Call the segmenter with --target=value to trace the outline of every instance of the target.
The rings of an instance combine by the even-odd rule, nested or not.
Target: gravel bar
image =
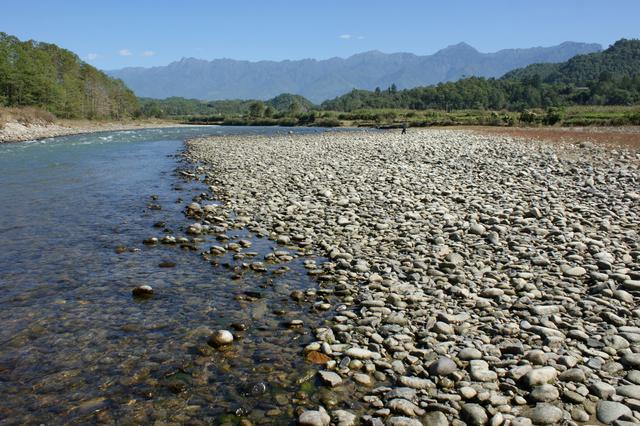
[[[331,322],[311,331],[317,340],[300,350],[300,356],[321,353],[326,361],[317,376],[326,387],[356,386],[351,396],[366,408],[354,411],[352,401],[333,401],[333,406],[298,406],[298,423],[308,425],[425,425],[636,424],[640,422],[640,227],[640,156],[637,151],[606,148],[590,143],[559,144],[457,130],[420,130],[404,135],[388,132],[329,132],[299,135],[213,137],[188,141],[186,154],[221,204],[200,217],[190,229],[205,233],[223,218],[235,218],[235,227],[242,226],[306,257],[308,272],[316,276],[326,301],[333,300]]]

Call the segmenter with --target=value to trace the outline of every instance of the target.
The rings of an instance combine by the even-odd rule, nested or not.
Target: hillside
[[[547,62],[562,62],[576,55],[600,51],[601,45],[567,42],[557,46],[502,50],[494,53],[482,53],[464,43],[448,47],[432,55],[420,56],[408,53],[397,53],[387,54],[377,51],[366,52],[346,58],[333,58],[325,60],[265,61],[253,62],[228,59],[205,60],[186,58],[166,66],[147,68],[126,68],[106,72],[111,76],[122,79],[138,96],[154,98],[181,97],[207,100],[230,99],[268,99],[283,93],[299,94],[316,103],[346,93],[355,88],[372,90],[378,87],[387,87],[393,84],[400,89],[436,84],[440,82],[453,81],[466,76],[499,77],[508,71],[534,63]]]
[[[29,40],[23,42],[13,36],[0,32],[0,106],[33,106],[42,108],[62,118],[110,118],[117,119],[130,116],[136,112],[138,107],[135,95],[120,81],[112,78],[80,60],[77,55],[56,45]]]
[[[621,79],[625,77],[630,78],[640,73],[640,40],[633,40],[621,39],[602,52],[575,56],[566,62],[554,64],[533,64],[524,68],[511,71],[505,75],[502,79],[516,79],[520,80],[538,77],[545,83],[560,83],[582,85],[603,79]]]

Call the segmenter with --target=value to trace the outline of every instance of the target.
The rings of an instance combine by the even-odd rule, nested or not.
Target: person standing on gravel
[[[401,134],[406,134],[407,130],[407,125],[408,124],[404,123],[402,125],[402,130]]]

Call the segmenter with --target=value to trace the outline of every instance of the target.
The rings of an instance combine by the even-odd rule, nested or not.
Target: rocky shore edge
[[[223,204],[191,207],[189,232],[214,234],[240,227],[269,238],[301,256],[313,255],[304,264],[322,288],[314,304],[338,298],[330,324],[313,330],[317,340],[301,350],[301,354],[318,353],[326,360],[316,376],[325,386],[334,388],[355,382],[352,398],[366,404],[365,412],[351,412],[351,401],[339,401],[333,406],[298,406],[298,423],[307,425],[352,424],[422,425],[638,424],[640,420],[640,249],[640,157],[636,151],[603,148],[592,144],[557,144],[455,130],[431,130],[402,135],[381,132],[335,133],[265,136],[226,136],[187,141],[187,156],[205,176],[211,194]]]
[[[113,122],[96,122],[83,121],[79,122],[69,122],[34,124],[24,124],[17,122],[12,122],[4,123],[0,130],[0,143],[5,143],[20,142],[50,138],[54,137],[88,133],[111,131],[130,130],[136,130],[146,128],[176,127],[187,126],[178,123],[156,122],[129,122],[125,123]]]

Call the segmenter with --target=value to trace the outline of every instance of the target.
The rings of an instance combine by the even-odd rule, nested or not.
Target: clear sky
[[[316,1],[294,0],[217,1],[175,0],[29,0],[8,1],[0,0],[0,30],[19,37],[55,43],[76,53],[84,60],[102,69],[113,69],[128,66],[164,65],[184,57],[260,60],[342,57],[369,50],[430,54],[446,46],[463,41],[486,53],[506,48],[556,45],[564,41],[595,42],[607,46],[619,38],[640,38],[640,0],[490,0],[392,1],[365,0],[328,0]]]

